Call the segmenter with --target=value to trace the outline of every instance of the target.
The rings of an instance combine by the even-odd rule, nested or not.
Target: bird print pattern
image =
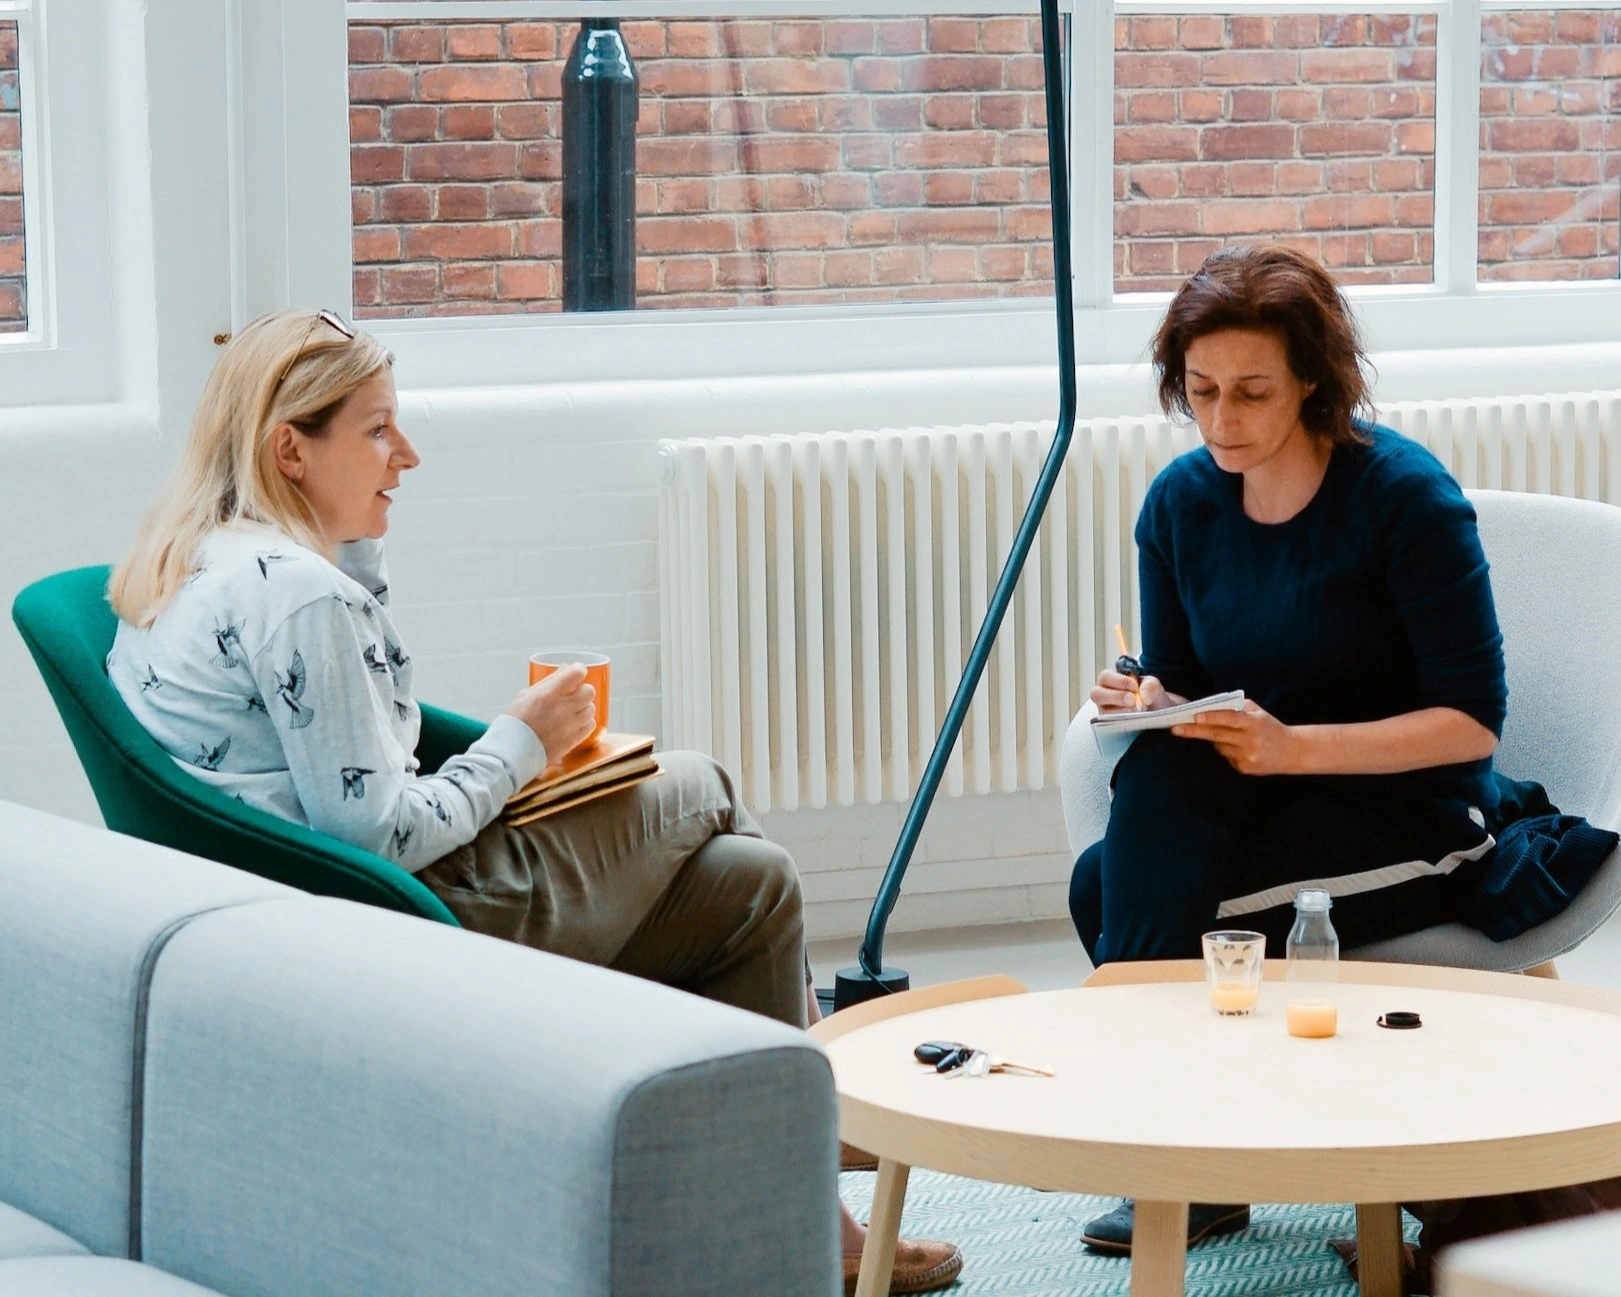
[[[290,710],[289,729],[301,729],[310,725],[315,717],[314,708],[300,701],[307,685],[308,675],[301,653],[295,649],[286,674],[276,673],[277,692]]]
[[[400,645],[394,643],[385,637],[384,641],[386,661],[394,680],[397,684],[401,673],[411,660]]]
[[[243,664],[247,658],[241,642],[241,635],[245,625],[245,621],[229,622],[222,628],[215,624],[213,635],[217,651],[210,660],[212,665],[223,668],[234,668]]]
[[[269,580],[269,567],[274,564],[292,561],[295,556],[286,554],[270,552],[255,555],[262,578]]]
[[[206,743],[200,743],[201,754],[192,759],[194,765],[209,771],[218,771],[230,748],[232,738],[228,735],[214,748],[210,749]]]
[[[340,564],[341,580],[295,542],[257,532],[211,540],[186,577],[188,588],[174,604],[167,633],[121,626],[116,652],[108,654],[109,676],[142,724],[181,763],[245,804],[306,823],[323,822],[353,833],[356,843],[411,865],[442,856],[494,813],[510,789],[500,770],[474,760],[417,784],[424,772],[413,756],[419,715],[410,693],[414,664],[393,623],[380,573],[355,575]],[[374,687],[357,698],[352,691],[365,679]]]
[[[332,598],[343,606],[351,613],[359,613],[366,617],[368,621],[375,621],[378,610],[378,606],[369,595],[361,601],[352,601],[340,593],[333,593]]]

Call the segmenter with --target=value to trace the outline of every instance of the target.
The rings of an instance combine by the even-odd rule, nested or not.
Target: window
[[[1054,357],[1037,0],[952,0],[953,17],[920,16],[916,0],[624,0],[611,7],[556,0],[285,0],[244,11],[246,265],[261,277],[252,302],[352,301],[425,386],[879,369],[1047,364]],[[1614,37],[1621,0],[1556,10],[1527,0],[1392,0],[1367,12],[1335,0],[1064,0],[1078,350],[1083,363],[1139,363],[1167,292],[1214,248],[1235,240],[1284,240],[1312,250],[1351,291],[1376,351],[1604,342],[1621,335],[1621,286],[1616,283],[1618,113]],[[583,14],[614,14],[638,70],[636,309],[561,313],[561,73]]]
[[[619,31],[639,80],[635,146],[635,305],[639,308],[768,307],[1012,297],[1051,293],[1050,219],[1039,22],[1023,16],[626,20]],[[364,318],[551,312],[563,306],[562,83],[582,28],[578,21],[370,21],[353,5],[348,35],[355,309]]]
[[[23,182],[19,66],[19,36],[17,22],[0,20],[0,333],[26,332],[28,322],[23,203]]]
[[[31,426],[112,427],[148,427],[156,332],[150,318],[154,212],[144,167],[149,158],[163,155],[149,123],[146,31],[170,20],[146,22],[144,9],[115,0],[0,0],[0,395],[0,402]]]
[[[1212,252],[1229,243],[1262,240],[1292,245],[1320,259],[1346,284],[1428,283],[1433,279],[1436,23],[1431,14],[1228,16],[1191,12],[1117,18],[1115,26],[1115,291],[1171,290]]]
[[[1483,281],[1617,279],[1617,238],[1621,215],[1621,10],[1536,9],[1489,12],[1482,17],[1481,52],[1478,274]]]

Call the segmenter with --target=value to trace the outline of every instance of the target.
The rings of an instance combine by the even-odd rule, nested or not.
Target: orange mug
[[[581,746],[587,746],[598,741],[607,728],[609,711],[610,660],[606,655],[580,651],[567,650],[534,654],[529,660],[529,679],[532,686],[561,667],[573,664],[583,665],[586,669],[585,683],[591,685],[595,691],[594,707],[596,724],[594,730]]]

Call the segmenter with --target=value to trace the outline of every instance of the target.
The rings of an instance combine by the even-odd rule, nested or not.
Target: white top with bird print
[[[186,769],[245,803],[418,870],[473,839],[545,764],[545,751],[534,731],[514,716],[498,716],[483,737],[433,775],[420,776],[414,754],[422,718],[411,693],[412,667],[387,609],[387,585],[380,540],[341,545],[336,566],[271,527],[240,524],[215,530],[201,546],[199,565],[149,629],[120,622],[107,665],[110,680],[143,728]]]

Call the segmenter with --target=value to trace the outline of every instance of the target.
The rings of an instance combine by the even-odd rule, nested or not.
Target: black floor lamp
[[[1073,432],[1077,400],[1070,237],[1069,171],[1066,138],[1066,102],[1058,0],[1040,0],[1050,180],[1060,403],[1056,432],[948,711],[873,903],[857,965],[839,970],[834,990],[835,1010],[907,988],[910,982],[904,969],[882,967],[882,947],[885,928],[951,753],[955,745],[1067,453]]]

